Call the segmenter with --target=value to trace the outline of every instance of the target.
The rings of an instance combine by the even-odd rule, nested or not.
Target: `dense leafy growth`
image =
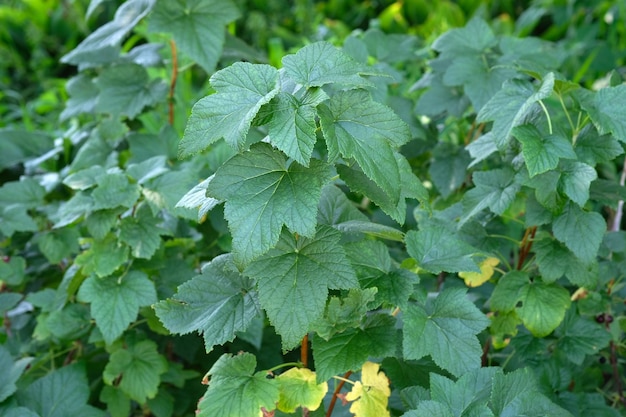
[[[624,8],[619,1],[440,1],[322,1],[170,0],[10,1],[0,7],[0,413],[8,417],[139,416],[274,417],[285,416],[619,416],[626,411],[626,234],[624,229],[626,115]]]

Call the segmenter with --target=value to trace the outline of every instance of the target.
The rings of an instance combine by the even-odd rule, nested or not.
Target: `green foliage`
[[[620,415],[626,408],[624,372],[626,317],[626,235],[623,228],[625,123],[624,51],[623,7],[613,1],[529,2],[522,9],[510,2],[405,0],[401,2],[305,1],[130,0],[73,2],[31,0],[0,5],[0,174],[0,416],[246,416],[415,416]]]

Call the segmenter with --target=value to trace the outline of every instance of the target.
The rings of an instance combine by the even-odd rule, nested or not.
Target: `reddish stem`
[[[174,120],[174,98],[175,88],[177,80],[178,67],[177,52],[176,44],[172,38],[170,44],[172,56],[172,74],[168,98],[169,106],[169,124],[173,126]]]
[[[532,247],[537,228],[538,227],[534,226],[533,227],[526,229],[523,239],[522,239],[519,257],[516,269],[521,270]]]
[[[333,393],[333,395],[327,411],[325,417],[330,417],[332,413],[338,397],[338,395],[340,391],[343,387],[345,383],[345,381],[341,380],[335,389]],[[352,373],[352,371],[349,371],[344,374],[343,378],[348,379]]]
[[[303,338],[301,344],[301,358],[300,360],[304,368],[308,368],[308,334],[306,334]]]

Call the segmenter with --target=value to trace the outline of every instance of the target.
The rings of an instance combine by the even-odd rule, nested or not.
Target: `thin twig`
[[[175,41],[171,38],[170,43],[172,58],[172,74],[168,98],[169,108],[169,124],[172,125],[174,124],[174,100],[175,88],[177,79],[178,69],[177,50]]]
[[[308,334],[306,334],[303,338],[301,344],[301,359],[300,359],[303,368],[308,368]]]
[[[620,199],[618,203],[617,209],[611,225],[610,226],[610,231],[619,231],[621,228],[621,221],[623,216],[623,212],[624,200]],[[622,172],[620,178],[620,186],[624,186],[626,182],[626,157],[624,160]]]
[[[332,413],[334,408],[340,391],[343,387],[346,381],[342,380],[340,382],[335,389],[333,393],[333,395],[327,411],[325,417],[330,417]],[[349,371],[344,374],[343,379],[348,379],[352,373],[352,371]]]

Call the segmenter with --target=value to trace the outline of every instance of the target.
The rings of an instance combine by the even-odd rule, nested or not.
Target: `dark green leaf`
[[[125,174],[119,173],[111,173],[98,178],[98,187],[92,193],[92,197],[95,204],[93,208],[97,210],[102,209],[112,209],[120,206],[129,208],[132,207],[140,196],[140,190],[138,185],[130,183],[128,178]]]
[[[148,207],[144,205],[145,209],[139,209],[136,213],[134,217],[127,217],[123,219],[120,224],[120,228],[119,237],[121,241],[129,245],[131,249],[131,254],[136,258],[150,259],[161,245],[161,235],[168,233],[167,231],[157,226],[162,220],[152,216]]]
[[[143,273],[138,271],[132,271],[119,278],[112,277],[100,278],[93,276],[84,281],[78,293],[80,301],[91,303],[91,313],[105,341],[110,344],[116,340],[136,318],[140,307],[151,305],[158,300],[153,282]]]
[[[536,260],[543,280],[548,283],[554,282],[564,275],[569,279],[571,283],[580,287],[592,288],[597,285],[598,275],[598,267],[597,263],[586,264],[579,259],[562,244],[550,238],[540,239],[537,237],[533,245],[533,249],[537,256]]]
[[[26,368],[33,359],[27,357],[14,361],[9,351],[4,346],[0,345],[0,369],[4,370],[0,374],[0,403],[16,392],[17,388],[16,383]]]
[[[480,367],[480,359],[482,350],[476,335],[488,326],[489,321],[467,297],[465,288],[452,288],[442,292],[432,301],[428,301],[427,305],[412,305],[405,311],[404,324],[403,352],[406,359],[419,359],[427,355],[431,356],[437,365],[457,376]]]
[[[570,203],[565,208],[562,214],[556,218],[553,224],[553,231],[556,238],[563,243],[580,259],[586,263],[590,263],[595,259],[606,229],[606,222],[600,214],[593,212],[586,212],[576,205]]]
[[[279,399],[279,388],[276,380],[266,378],[267,372],[255,372],[256,362],[254,355],[247,353],[241,353],[236,356],[226,354],[221,356],[208,372],[209,387],[198,405],[197,417],[229,417],[260,416],[262,406],[267,410],[274,410]]]
[[[478,250],[462,240],[456,235],[440,225],[434,225],[417,231],[409,231],[406,235],[405,242],[409,255],[415,259],[420,267],[430,272],[437,274],[443,271],[450,272],[481,272],[474,258],[479,252]]]
[[[214,346],[234,339],[236,332],[243,331],[248,327],[254,318],[260,314],[260,308],[253,282],[235,270],[230,255],[221,255],[205,266],[202,271],[202,275],[196,276],[179,287],[177,293],[170,299],[161,301],[154,307],[157,315],[167,329],[176,334],[185,334],[196,330],[203,334],[207,351],[211,351]]]
[[[233,251],[235,263],[242,266],[275,246],[284,224],[291,231],[307,237],[312,237],[315,233],[317,209],[322,187],[331,176],[327,165],[318,160],[311,161],[310,167],[306,168],[296,163],[289,164],[283,154],[266,144],[257,144],[248,152],[235,156],[224,164],[216,173],[208,188],[208,195],[215,198],[226,201],[225,212],[233,238]]]
[[[619,86],[603,88],[596,92],[591,92],[584,90],[582,94],[581,106],[587,111],[598,131],[602,135],[612,133],[619,141],[626,142],[626,123],[623,117],[623,112],[626,107],[626,85],[619,85]]]
[[[556,349],[564,353],[567,358],[577,365],[581,365],[587,355],[593,355],[598,354],[600,350],[608,346],[611,339],[611,334],[604,326],[589,318],[584,318],[578,315],[575,309],[571,308],[566,316],[564,321],[555,332],[558,338]]]
[[[320,226],[314,238],[296,237],[284,231],[276,248],[251,263],[245,270],[245,274],[255,278],[258,283],[260,301],[270,320],[283,339],[284,349],[294,348],[311,328],[313,323],[322,316],[328,295],[328,289],[345,289],[358,287],[358,281],[342,248],[339,243],[341,236],[339,232],[327,226]]]
[[[165,32],[171,34],[178,47],[186,54],[201,66],[209,73],[213,72],[221,53],[225,38],[226,25],[241,16],[233,0],[172,0],[170,1],[158,1],[149,19],[149,30]]]
[[[523,122],[525,117],[530,113],[535,103],[550,96],[553,90],[555,78],[553,72],[545,76],[537,91],[529,82],[515,79],[505,82],[501,90],[493,96],[479,112],[477,118],[478,122],[494,121],[492,130],[495,141],[499,148],[504,148],[509,141],[512,129]]]
[[[611,135],[599,135],[596,129],[589,125],[580,132],[576,142],[575,151],[580,161],[593,166],[600,162],[607,162],[624,153],[622,145]]]
[[[240,150],[245,148],[247,135],[252,122],[262,105],[267,103],[279,92],[278,79],[278,71],[273,67],[266,65],[246,63],[236,63],[231,66],[217,72],[211,77],[210,82],[216,93],[203,98],[194,105],[179,147],[179,157],[186,157],[206,149],[209,145],[222,138],[234,148]]]
[[[529,124],[525,124],[514,127],[511,133],[522,143],[523,154],[530,177],[557,168],[560,158],[572,159],[576,159],[577,157],[571,144],[566,138],[556,135],[543,136],[534,125]]]
[[[156,396],[161,379],[160,376],[166,371],[168,366],[165,358],[157,352],[157,346],[155,342],[149,340],[145,340],[136,343],[132,343],[126,348],[116,350],[112,353],[106,366],[103,372],[103,379],[106,384],[112,385],[117,378],[120,378],[119,387],[122,391],[132,399],[143,405],[147,400]]]
[[[572,201],[576,202],[579,206],[583,207],[589,198],[589,191],[591,182],[597,179],[597,174],[594,168],[586,164],[575,161],[565,161],[561,164],[563,168],[560,180],[565,193]]]
[[[327,341],[317,335],[313,336],[312,343],[313,355],[315,360],[317,377],[317,381],[325,381],[335,375],[343,374],[349,370],[355,371],[362,367],[363,363],[371,357],[384,357],[393,355],[397,345],[398,334],[394,327],[395,319],[390,315],[377,314],[366,321],[362,328],[351,328],[342,333],[336,334]]]
[[[104,277],[110,275],[128,259],[128,247],[119,243],[114,235],[110,234],[101,240],[96,240],[92,242],[91,247],[76,257],[75,262],[77,265],[82,266],[85,275],[95,274],[100,277]]]

